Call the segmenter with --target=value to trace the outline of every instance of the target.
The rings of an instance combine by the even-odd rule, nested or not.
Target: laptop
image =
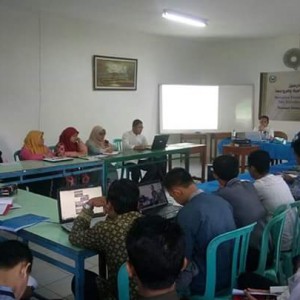
[[[58,209],[59,221],[63,229],[64,229],[70,232],[72,228],[74,219],[78,216],[82,209],[84,204],[90,199],[96,197],[102,196],[102,191],[101,186],[93,187],[73,187],[67,188],[63,188],[59,190],[58,205]],[[91,224],[93,226],[100,219],[94,217],[100,217],[103,213],[103,207],[94,207],[94,216],[93,220]]]
[[[149,215],[159,215],[163,217],[168,219],[176,217],[177,213],[181,208],[181,206],[174,205],[169,203],[164,189],[160,180],[151,182],[139,184],[139,188],[140,194],[138,205],[138,209],[142,214]]]
[[[58,162],[69,161],[74,159],[71,157],[60,157],[54,156],[56,157],[48,157],[43,159],[43,161],[50,162],[54,162],[52,163]]]
[[[147,147],[147,149],[154,150],[164,150],[166,147],[169,136],[168,134],[163,134],[159,135],[156,135],[154,138],[153,142],[151,146]]]
[[[262,139],[261,133],[257,131],[253,131],[251,132],[245,132],[245,138],[250,140],[253,141],[261,141]]]

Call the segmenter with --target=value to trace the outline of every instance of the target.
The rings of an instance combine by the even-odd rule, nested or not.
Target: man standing
[[[199,272],[193,279],[189,287],[191,294],[203,294],[205,290],[206,278],[206,252],[209,242],[215,237],[226,232],[236,229],[231,205],[219,196],[212,194],[207,194],[201,190],[199,190],[193,181],[191,176],[184,168],[173,168],[166,176],[164,184],[170,195],[174,198],[177,203],[183,205],[177,216],[177,220],[185,235],[186,244],[185,255],[190,263],[196,264]],[[231,274],[231,260],[230,260],[232,248],[230,244],[224,244],[218,252],[217,266],[216,291],[229,287]]]
[[[155,162],[155,159],[152,158],[148,159],[142,159],[138,161],[137,166],[134,162],[126,163],[126,165],[132,165],[128,168],[131,173],[131,177],[134,182],[138,183],[141,177],[141,170],[145,170],[147,172],[142,179],[141,182],[153,181],[154,180],[161,179],[162,176],[160,176],[159,171],[161,169],[159,163]],[[122,139],[122,146],[123,150],[129,150],[129,149],[133,150],[142,151],[146,149],[148,145],[146,138],[142,133],[143,127],[143,123],[140,119],[135,119],[132,124],[132,130],[127,132],[123,134]]]

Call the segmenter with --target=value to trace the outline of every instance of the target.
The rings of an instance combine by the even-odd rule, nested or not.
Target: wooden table
[[[248,146],[242,146],[228,145],[224,145],[223,148],[223,154],[230,154],[234,155],[238,159],[240,163],[241,173],[244,173],[246,168],[246,157],[252,152],[260,149],[260,147],[256,145]]]

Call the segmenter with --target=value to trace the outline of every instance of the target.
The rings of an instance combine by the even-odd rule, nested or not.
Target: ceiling
[[[11,6],[17,8],[48,12],[70,17],[100,22],[104,26],[108,28],[120,28],[167,36],[178,36],[198,39],[205,38],[211,38],[215,39],[226,38],[237,39],[246,38],[258,38],[273,37],[285,35],[300,35],[300,0],[186,0],[21,0],[0,0],[0,5]],[[167,8],[208,19],[209,25],[205,28],[195,28],[165,20],[161,16],[162,10]]]

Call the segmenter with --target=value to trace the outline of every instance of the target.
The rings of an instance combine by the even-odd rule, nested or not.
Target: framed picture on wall
[[[128,58],[124,58],[104,56],[100,56],[94,55],[93,60],[93,84],[94,90],[137,90],[137,59]]]

